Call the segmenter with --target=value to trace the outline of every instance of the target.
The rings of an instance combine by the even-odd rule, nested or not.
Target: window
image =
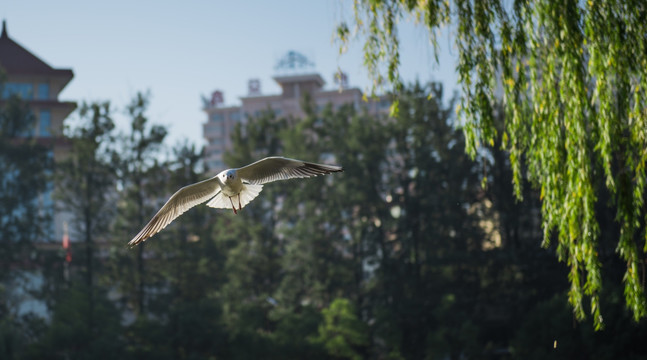
[[[223,131],[223,127],[222,123],[219,123],[215,124],[207,124],[205,127],[205,136],[208,138],[218,137],[222,136]]]
[[[42,137],[50,137],[51,135],[50,129],[51,127],[51,114],[49,110],[42,110],[41,109],[39,118],[40,122],[39,129],[39,136]]]
[[[229,119],[233,120],[231,121],[239,122],[241,118],[241,112],[237,111],[238,112],[233,112],[229,114]]]
[[[224,117],[222,113],[215,113],[211,115],[210,120],[213,122],[222,122],[224,119]]]
[[[37,98],[40,99],[48,99],[50,98],[49,93],[49,84],[45,83],[42,83],[38,84],[38,91]]]
[[[4,84],[2,88],[2,98],[5,99],[9,98],[12,95],[17,95],[24,99],[33,99],[33,85],[28,83],[13,83],[9,82]]]

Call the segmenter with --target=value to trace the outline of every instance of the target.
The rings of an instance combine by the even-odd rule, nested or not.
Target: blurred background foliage
[[[600,260],[607,281],[600,297],[607,327],[595,333],[590,319],[578,323],[568,305],[568,267],[556,259],[553,245],[543,250],[539,194],[529,186],[522,186],[524,202],[515,200],[510,160],[498,146],[480,151],[474,161],[465,151],[465,137],[454,121],[455,100],[437,84],[411,84],[402,88],[397,117],[375,117],[351,106],[316,109],[306,94],[302,101],[305,118],[281,118],[269,109],[235,128],[232,151],[224,158],[229,167],[239,167],[270,154],[344,165],[344,173],[312,179],[278,182],[265,186],[263,193],[239,214],[198,205],[142,246],[128,250],[126,243],[175,190],[204,178],[200,149],[186,141],[165,148],[166,128],[150,125],[146,116],[147,94],[138,94],[127,107],[132,123],[128,133],[118,132],[110,122],[111,105],[94,102],[81,107],[76,128],[66,131],[73,148],[67,161],[54,170],[60,202],[71,208],[72,261],[66,273],[64,250],[41,250],[32,243],[44,224],[32,217],[18,217],[17,221],[33,221],[27,230],[2,235],[2,287],[0,291],[0,359],[413,359],[644,358],[647,354],[647,323],[634,321],[624,305],[622,279],[626,264],[614,254],[615,214],[604,206],[596,213],[600,226]],[[46,306],[48,318],[17,312],[19,300],[11,297],[27,270],[10,265],[21,259],[42,275],[43,282],[29,294]],[[12,157],[30,143],[16,144],[1,136],[1,166],[13,166],[15,178],[37,179],[32,163]],[[34,192],[3,189],[2,196],[20,196],[19,204],[28,204]],[[29,146],[24,158],[39,156],[41,149]],[[11,102],[3,107],[3,119],[17,105]]]

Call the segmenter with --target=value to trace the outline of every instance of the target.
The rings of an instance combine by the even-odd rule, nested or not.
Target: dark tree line
[[[645,357],[645,322],[635,323],[623,306],[622,287],[606,286],[602,299],[607,327],[594,334],[591,324],[575,322],[568,305],[567,268],[541,246],[540,195],[529,186],[523,187],[525,202],[516,202],[512,189],[512,173],[507,153],[497,150],[482,151],[475,162],[465,153],[464,133],[455,126],[453,99],[448,101],[439,84],[405,86],[396,118],[374,116],[352,106],[317,109],[307,95],[303,99],[304,118],[277,117],[270,109],[238,126],[233,133],[233,148],[224,159],[234,168],[272,154],[313,161],[342,164],[345,172],[326,177],[267,184],[259,197],[238,214],[198,205],[137,249],[127,249],[126,243],[176,189],[204,178],[200,149],[187,142],[164,148],[165,128],[151,125],[146,116],[147,96],[139,94],[126,108],[132,124],[125,134],[113,129],[111,105],[98,103],[80,106],[78,126],[66,132],[72,148],[67,160],[57,165],[58,195],[74,222],[70,224],[74,253],[69,279],[63,276],[64,251],[16,252],[3,235],[0,252],[29,257],[43,277],[42,288],[33,294],[47,305],[48,319],[14,313],[5,299],[0,306],[0,358],[19,359],[215,359],[355,359],[638,358]],[[625,269],[609,249],[603,248],[602,264],[617,285]],[[602,238],[614,234],[614,214],[599,211]],[[4,284],[19,272],[7,270]],[[32,245],[36,234],[24,241]]]

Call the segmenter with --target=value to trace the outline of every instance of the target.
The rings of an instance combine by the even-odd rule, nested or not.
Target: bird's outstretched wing
[[[163,229],[176,218],[189,209],[208,200],[218,194],[220,187],[216,177],[215,177],[190,185],[184,187],[179,190],[173,195],[141,231],[127,244],[132,247],[139,244]]]
[[[338,166],[319,164],[304,161],[281,157],[268,157],[236,170],[239,178],[252,184],[263,184],[274,181],[295,178],[303,178],[343,171],[342,167]]]

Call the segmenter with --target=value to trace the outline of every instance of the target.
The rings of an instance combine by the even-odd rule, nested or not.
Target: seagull
[[[143,242],[163,229],[175,219],[191,208],[208,200],[206,205],[213,208],[233,209],[234,215],[260,194],[264,183],[295,178],[304,178],[344,171],[341,166],[327,165],[314,163],[282,157],[275,156],[265,158],[243,167],[224,170],[212,178],[183,187],[174,194],[168,200],[149,222],[128,244],[132,247]]]

